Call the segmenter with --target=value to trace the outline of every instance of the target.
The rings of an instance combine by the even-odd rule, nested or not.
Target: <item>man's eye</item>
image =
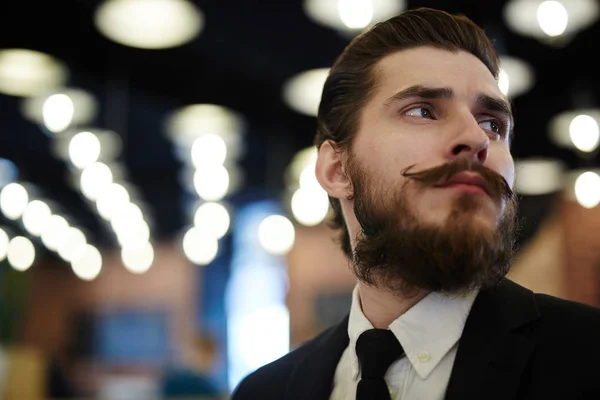
[[[413,117],[419,117],[424,118],[433,119],[433,114],[429,108],[422,106],[417,106],[419,107],[414,107],[409,110],[405,113],[405,115]]]
[[[488,121],[484,121],[480,122],[480,126],[482,126],[482,128],[491,132],[501,134],[501,130],[502,130],[501,124],[494,120],[486,120]]]

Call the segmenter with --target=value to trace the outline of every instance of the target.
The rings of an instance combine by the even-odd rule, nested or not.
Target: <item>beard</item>
[[[407,297],[422,290],[453,294],[463,294],[484,286],[492,286],[500,282],[507,274],[516,249],[517,219],[517,200],[508,183],[497,173],[482,165],[463,158],[423,171],[409,172],[412,166],[401,172],[407,181],[399,187],[379,184],[357,161],[352,153],[346,168],[352,183],[355,215],[363,230],[357,235],[351,263],[358,281]],[[474,214],[491,205],[490,199],[467,193],[460,194],[454,201],[450,212],[442,224],[425,223],[409,208],[407,188],[411,184],[424,188],[442,184],[463,170],[479,173],[487,182],[488,195],[503,212],[495,228],[484,227]]]

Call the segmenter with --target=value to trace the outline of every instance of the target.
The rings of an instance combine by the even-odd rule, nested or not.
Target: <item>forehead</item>
[[[498,83],[486,66],[476,57],[468,52],[462,51],[453,52],[432,47],[425,46],[399,51],[385,57],[376,64],[375,69],[378,84],[375,97],[381,96],[386,98],[399,91],[414,85],[420,85],[428,87],[446,87],[451,88],[458,98],[470,98],[481,93],[496,97],[506,98],[499,89]]]

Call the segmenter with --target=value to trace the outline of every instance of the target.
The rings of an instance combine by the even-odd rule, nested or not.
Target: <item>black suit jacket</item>
[[[496,288],[480,290],[468,317],[461,337],[446,393],[445,400],[500,400],[515,399],[548,400],[600,399],[600,309],[542,294],[537,294],[505,278]],[[327,400],[331,394],[335,369],[342,354],[349,342],[347,332],[348,316],[343,321],[285,356],[253,372],[240,383],[231,396],[232,400],[301,400]]]

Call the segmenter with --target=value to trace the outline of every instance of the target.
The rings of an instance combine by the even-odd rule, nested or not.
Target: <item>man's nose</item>
[[[453,125],[451,140],[447,148],[447,152],[446,157],[451,160],[460,157],[466,157],[483,164],[487,159],[490,140],[488,135],[479,125],[475,118],[470,113],[468,115],[457,117]]]

